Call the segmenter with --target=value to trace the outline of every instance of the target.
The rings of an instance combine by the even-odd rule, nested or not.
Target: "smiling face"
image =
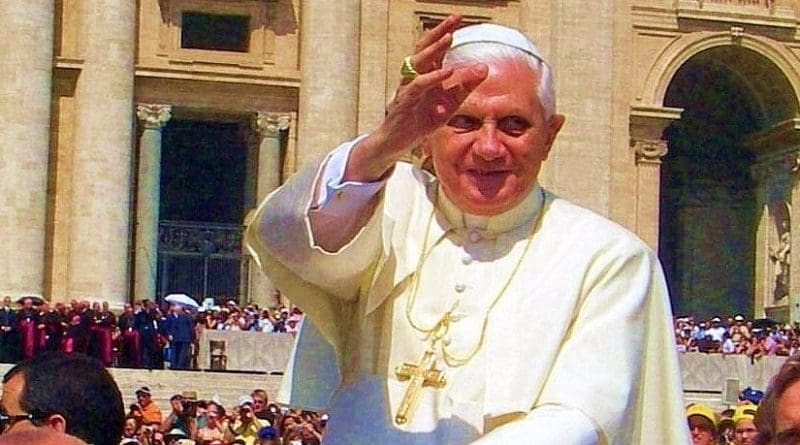
[[[546,119],[536,92],[539,76],[523,60],[503,59],[489,63],[489,76],[467,98],[449,122],[432,133],[423,143],[423,151],[432,157],[437,176],[445,193],[462,211],[477,215],[495,215],[513,208],[527,196],[537,178],[542,162],[546,159],[553,142],[564,121],[564,117],[558,114]]]

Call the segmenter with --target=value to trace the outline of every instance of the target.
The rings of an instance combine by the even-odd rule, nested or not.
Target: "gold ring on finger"
[[[401,71],[402,79],[405,81],[411,81],[420,74],[417,71],[414,67],[411,60],[411,56],[406,56],[403,60]]]

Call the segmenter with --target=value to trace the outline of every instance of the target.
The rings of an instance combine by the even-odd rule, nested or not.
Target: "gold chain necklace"
[[[426,335],[426,341],[431,341],[433,345],[441,340],[441,352],[445,362],[452,367],[462,366],[468,362],[478,353],[484,341],[489,317],[494,308],[509,287],[520,267],[532,243],[533,235],[540,223],[544,212],[545,202],[544,192],[540,189],[542,200],[538,213],[529,230],[525,247],[505,282],[486,310],[477,344],[466,356],[460,357],[454,355],[447,350],[448,341],[444,340],[449,330],[450,323],[457,320],[453,313],[458,304],[458,300],[431,328],[424,328],[414,321],[412,315],[413,307],[419,290],[420,276],[422,272],[422,267],[434,249],[446,236],[447,231],[436,241],[428,251],[428,239],[433,219],[436,212],[436,205],[432,210],[428,220],[422,247],[416,270],[413,276],[412,292],[408,299],[406,306],[406,318],[413,329]]]

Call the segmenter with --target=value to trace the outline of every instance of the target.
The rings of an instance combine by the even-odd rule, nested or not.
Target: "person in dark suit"
[[[145,300],[140,303],[137,303],[134,312],[134,329],[138,330],[141,349],[141,363],[143,367],[150,369],[156,368],[163,369],[161,353],[161,347],[158,340],[159,336],[159,320],[160,316],[154,304],[150,301]]]
[[[64,319],[62,314],[54,307],[44,302],[39,315],[39,323],[37,327],[39,330],[39,347],[41,351],[56,351],[60,350],[64,331]]]
[[[194,337],[194,323],[193,318],[189,314],[185,313],[181,305],[175,304],[170,309],[170,313],[166,318],[165,328],[170,342],[171,354],[171,369],[188,369],[189,365],[190,348]]]
[[[18,356],[18,346],[19,340],[16,332],[14,328],[16,320],[16,313],[12,307],[12,301],[10,296],[5,296],[3,300],[3,306],[0,310],[0,362],[8,363],[16,361]]]
[[[117,323],[120,334],[119,340],[120,348],[120,366],[125,367],[139,368],[141,365],[141,358],[140,335],[136,325],[136,316],[132,304],[124,304],[124,312],[120,315]]]

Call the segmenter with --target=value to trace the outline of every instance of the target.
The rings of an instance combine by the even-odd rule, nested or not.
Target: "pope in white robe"
[[[345,144],[297,174],[262,203],[245,236],[248,247],[270,280],[307,313],[278,399],[292,406],[330,410],[324,444],[496,444],[519,443],[566,444],[688,444],[668,298],[662,272],[653,251],[621,226],[546,192],[536,183],[536,173],[563,121],[534,89],[544,63],[537,49],[519,32],[495,25],[468,27],[453,33],[460,19],[451,16],[423,38],[413,58],[406,61],[414,71],[400,88],[383,125],[373,133]],[[458,47],[488,42],[532,56],[534,69],[502,55],[483,64],[455,62],[445,56]],[[416,142],[431,156],[437,176],[396,159]],[[428,99],[436,104],[433,114],[409,127],[408,116],[420,112]],[[386,157],[388,141],[402,133],[407,138]]]

